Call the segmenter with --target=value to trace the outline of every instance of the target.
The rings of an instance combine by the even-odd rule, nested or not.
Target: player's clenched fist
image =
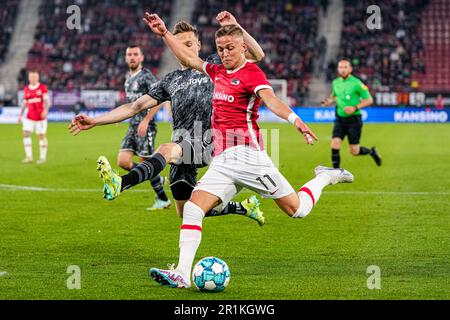
[[[227,11],[221,11],[216,17],[217,21],[219,22],[220,26],[224,26],[234,24],[238,24],[236,19],[232,14]]]
[[[80,134],[79,133],[84,130],[87,130],[95,126],[96,124],[93,118],[83,114],[79,114],[74,119],[73,118],[71,123],[68,127],[69,131],[74,135]]]
[[[146,11],[144,19],[143,20],[149,27],[154,33],[160,36],[164,36],[168,31],[163,20],[156,14],[151,14],[147,12]]]

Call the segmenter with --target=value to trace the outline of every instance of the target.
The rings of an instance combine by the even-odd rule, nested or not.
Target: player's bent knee
[[[299,196],[300,198],[300,202],[298,207],[296,211],[292,217],[295,218],[304,218],[312,211],[314,204],[311,200],[309,195],[305,194],[304,192],[300,192]]]
[[[181,149],[177,144],[173,143],[165,143],[161,145],[157,148],[157,153],[160,153],[165,159],[167,163],[172,163],[177,161],[180,156],[181,158]]]
[[[354,146],[356,147],[350,147],[349,150],[352,155],[355,156],[359,155],[360,151],[360,150],[359,146]]]
[[[120,167],[126,170],[131,170],[133,167],[133,162],[127,159],[123,159],[119,158],[117,164]]]
[[[292,193],[292,194],[286,196],[282,198],[275,200],[275,201],[281,210],[282,209],[288,216],[293,217],[297,210],[299,203],[298,197],[296,193]]]
[[[340,139],[338,139],[334,138],[333,140],[332,138],[331,147],[334,149],[340,149],[342,144],[342,140]]]

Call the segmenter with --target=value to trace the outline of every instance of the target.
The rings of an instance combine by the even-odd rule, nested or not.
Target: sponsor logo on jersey
[[[230,102],[231,103],[235,101],[235,99],[233,95],[227,94],[226,93],[222,91],[223,92],[214,92],[213,100],[214,99]]]
[[[203,77],[201,78],[195,78],[189,79],[189,80],[188,84],[191,85],[199,85],[206,84],[208,82],[208,78],[207,77]]]

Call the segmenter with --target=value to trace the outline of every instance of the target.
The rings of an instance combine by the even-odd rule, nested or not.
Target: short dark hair
[[[232,24],[231,25],[227,25],[222,27],[218,30],[216,31],[215,36],[216,39],[225,36],[243,36],[243,32],[241,28],[238,25]]]
[[[36,73],[39,74],[39,71],[36,69],[30,69],[29,71],[28,69],[28,74],[32,73]]]
[[[143,51],[141,47],[137,45],[132,44],[128,46],[127,49],[137,49],[135,48],[139,49],[142,54],[143,54]]]
[[[198,30],[192,25],[185,21],[179,21],[174,27],[172,34],[176,35],[180,33],[193,32],[194,34],[197,38],[199,37],[198,32]]]
[[[352,67],[352,63],[351,63],[350,59],[342,58],[344,59],[340,59],[338,62],[338,63],[343,62],[348,62],[351,67]]]

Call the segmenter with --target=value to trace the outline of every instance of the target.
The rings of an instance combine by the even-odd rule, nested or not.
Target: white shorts
[[[31,120],[25,117],[23,120],[23,131],[27,131],[32,133],[36,130],[36,134],[46,134],[47,130],[47,120],[36,121],[32,120]]]
[[[259,151],[247,146],[237,146],[228,149],[214,158],[207,171],[197,184],[193,191],[202,190],[212,194],[218,197],[222,200],[222,204],[218,209],[223,208],[238,193],[244,188],[250,189],[265,198],[279,199],[292,193],[295,192],[289,183],[274,165],[265,151]]]

